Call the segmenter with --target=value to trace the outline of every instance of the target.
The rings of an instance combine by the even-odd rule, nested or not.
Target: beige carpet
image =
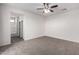
[[[34,39],[26,41],[23,41],[15,43],[8,47],[5,51],[0,54],[4,55],[77,55],[78,54],[79,56],[79,43],[76,43],[72,42],[59,39],[47,37],[45,36],[43,37],[41,37]]]
[[[13,37],[11,37],[11,43],[15,43],[21,41],[25,40],[24,39],[17,36]]]

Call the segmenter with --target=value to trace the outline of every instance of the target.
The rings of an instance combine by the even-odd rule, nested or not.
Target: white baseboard
[[[33,39],[44,36],[42,35],[38,35],[40,36],[35,36],[28,38],[23,39],[25,40],[29,40]]]
[[[74,42],[79,43],[79,41],[77,40],[65,39],[60,37],[52,36],[45,35],[45,36],[53,38],[57,38],[63,40]]]

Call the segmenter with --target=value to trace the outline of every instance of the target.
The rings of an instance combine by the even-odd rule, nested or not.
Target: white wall
[[[1,13],[2,15],[1,10],[1,5],[0,8],[0,46],[2,43],[1,44],[2,38],[2,25],[1,27],[2,23],[2,22],[1,18],[2,20]]]
[[[0,42],[0,46],[3,45],[9,44],[10,42],[10,31],[9,27],[10,27],[9,14],[6,9],[7,8],[3,8],[4,7],[0,6],[1,11],[0,9],[1,15],[0,13],[1,19],[0,17],[1,25],[0,27],[1,29],[0,35],[1,33]],[[8,16],[8,17],[7,18],[7,16]]]
[[[24,26],[24,38],[27,38],[24,40],[30,39],[37,38],[35,37],[43,36],[44,29],[42,28],[44,28],[43,23],[44,25],[44,21],[42,16],[35,15],[30,13],[26,13],[25,15]]]
[[[18,9],[13,8],[4,6],[1,6],[0,9],[3,9],[0,11],[2,13],[0,14],[2,18],[2,20],[0,17],[1,25],[0,23],[0,28],[3,28],[1,29],[0,30],[2,30],[0,33],[2,37],[2,39],[0,36],[0,46],[12,43],[9,41],[11,41],[10,37],[11,37],[10,33],[11,34],[10,24],[10,20],[11,12],[13,12],[19,14],[24,15],[23,24],[23,36],[24,40],[27,40],[35,38],[42,36],[43,36],[43,30],[44,32],[43,27],[44,29],[43,24],[43,17],[38,15],[33,14],[29,12]],[[1,7],[2,7],[3,8],[1,8]]]
[[[49,17],[47,17],[45,27],[45,35],[47,36],[54,37],[66,40],[77,42],[79,42],[79,8],[78,10],[74,10],[63,14],[51,16]]]

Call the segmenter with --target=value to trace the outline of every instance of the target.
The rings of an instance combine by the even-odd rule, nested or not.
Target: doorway
[[[12,15],[10,18],[11,31],[11,43],[15,43],[23,40],[23,18],[22,20],[21,16],[17,15]]]

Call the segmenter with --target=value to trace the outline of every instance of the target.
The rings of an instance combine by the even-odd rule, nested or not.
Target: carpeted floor
[[[79,55],[79,43],[76,43],[72,42],[59,39],[55,38],[48,37],[44,36],[45,37],[41,37],[34,39],[25,41],[21,41],[8,46],[3,46],[5,47],[9,47],[7,48],[3,48],[5,49],[2,53],[1,51],[1,55]]]
[[[23,41],[25,39],[18,37],[20,36],[14,36],[16,37],[11,37],[11,43],[17,43],[15,42]]]

